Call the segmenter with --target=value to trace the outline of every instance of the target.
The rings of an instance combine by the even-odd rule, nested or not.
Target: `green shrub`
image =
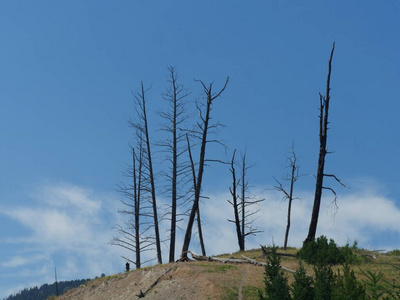
[[[397,249],[387,252],[387,255],[396,256],[400,256],[400,250]]]
[[[356,241],[351,248],[348,243],[343,247],[338,247],[334,240],[330,238],[329,243],[325,236],[320,236],[315,240],[304,244],[302,248],[298,251],[298,257],[308,263],[313,265],[320,266],[334,265],[347,263],[351,264],[359,261],[357,256],[354,251],[358,245]]]

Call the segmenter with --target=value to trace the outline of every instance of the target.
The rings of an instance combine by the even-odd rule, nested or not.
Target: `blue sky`
[[[311,174],[302,178],[296,186],[297,195],[303,199],[295,205],[290,244],[298,247],[306,235],[310,217],[318,151],[318,117],[319,93],[325,90],[328,57],[334,40],[336,47],[333,61],[330,121],[328,148],[335,153],[327,157],[326,171],[335,174],[351,188],[347,190],[331,182],[338,194],[339,210],[334,219],[329,206],[332,196],[325,192],[318,233],[333,237],[341,243],[357,238],[361,247],[390,249],[399,248],[400,200],[397,194],[400,139],[398,88],[400,79],[399,3],[389,1],[310,1],[300,4],[293,1],[118,1],[80,1],[54,2],[8,1],[0,4],[0,192],[0,298],[25,287],[53,281],[53,271],[56,264],[60,280],[91,277],[122,271],[124,263],[120,257],[126,253],[107,244],[113,235],[112,226],[118,222],[119,195],[115,191],[116,185],[124,180],[122,174],[130,160],[129,146],[133,141],[133,133],[126,123],[134,114],[132,91],[138,88],[142,79],[149,88],[148,101],[153,142],[163,137],[157,130],[160,122],[156,112],[167,107],[161,96],[167,86],[166,78],[168,65],[176,66],[182,83],[191,93],[189,107],[201,94],[201,87],[192,79],[200,79],[220,87],[229,75],[230,81],[226,91],[214,106],[213,117],[227,126],[218,134],[228,147],[227,151],[211,146],[209,156],[228,160],[234,148],[247,151],[248,158],[254,165],[249,174],[255,196],[266,198],[256,223],[264,232],[249,242],[248,247],[275,242],[282,245],[285,225],[286,204],[279,202],[282,196],[270,190],[274,184],[273,176],[279,178],[285,174],[286,156],[293,142],[300,160],[302,173]],[[232,212],[227,202],[230,179],[228,167],[213,164],[206,170],[204,193],[211,198],[203,203],[206,242],[209,253],[234,252],[237,248],[232,224],[225,222]],[[156,150],[154,159],[160,163],[162,155]],[[217,239],[214,228],[223,229]],[[166,229],[167,223],[162,221],[161,228]],[[195,239],[192,248],[198,250]],[[160,205],[167,200],[160,197]]]

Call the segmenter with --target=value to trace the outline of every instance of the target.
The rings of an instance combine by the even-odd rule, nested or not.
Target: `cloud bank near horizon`
[[[118,211],[119,203],[114,196],[97,194],[91,190],[68,184],[44,185],[35,192],[26,206],[2,206],[0,217],[11,219],[25,229],[24,235],[4,238],[1,242],[5,246],[19,248],[0,261],[0,278],[9,279],[16,278],[25,284],[12,287],[0,285],[0,289],[7,292],[6,296],[25,287],[54,282],[54,267],[57,266],[59,280],[66,280],[98,276],[102,273],[110,274],[123,271],[124,262],[121,256],[129,256],[126,250],[108,244],[115,233],[111,227],[121,221]],[[321,207],[317,236],[324,235],[335,240],[340,245],[357,240],[360,247],[389,250],[400,247],[400,209],[393,200],[380,193],[379,189],[371,186],[365,190],[354,190],[338,197],[339,210],[334,215],[330,206],[332,199],[327,192]],[[233,223],[226,221],[232,218],[233,210],[227,201],[230,197],[229,192],[209,194],[209,198],[201,205],[204,236],[208,255],[234,252],[239,249]],[[287,203],[281,201],[282,195],[274,191],[253,188],[253,194],[257,197],[267,199],[260,204],[260,210],[253,224],[262,232],[246,239],[246,249],[257,248],[261,245],[283,245],[287,214]],[[294,201],[292,210],[289,246],[300,247],[307,234],[312,205],[313,193],[304,191],[296,194],[302,199]],[[178,231],[176,252],[178,257],[185,230]],[[194,234],[190,248],[200,253],[196,234]],[[169,226],[168,221],[161,221],[161,228],[165,233]],[[163,245],[164,262],[167,260],[168,250],[167,243]],[[186,224],[181,224],[184,230]]]

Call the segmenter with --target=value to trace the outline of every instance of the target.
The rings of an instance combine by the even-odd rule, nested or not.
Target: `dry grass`
[[[89,282],[84,286],[69,292],[57,299],[89,300],[94,299],[98,300],[107,299],[133,299],[132,297],[142,291],[146,290],[158,277],[162,276],[160,282],[146,295],[146,299],[236,299],[240,298],[246,300],[258,299],[258,290],[264,287],[263,279],[264,267],[256,266],[249,264],[225,264],[217,262],[199,261],[194,261],[183,263],[178,263],[164,276],[164,271],[171,268],[174,264],[159,265],[96,279]],[[400,251],[389,253],[376,253],[365,250],[356,250],[360,263],[352,266],[357,278],[364,281],[367,277],[362,273],[368,271],[377,273],[381,272],[385,281],[399,283],[400,273]],[[247,251],[221,255],[217,257],[241,259],[241,254],[259,261],[267,261],[260,248]],[[298,268],[299,262],[297,258],[282,256],[281,261],[282,266],[294,270]],[[283,253],[296,254],[297,249],[291,248],[284,250],[279,248],[278,252]],[[313,270],[312,266],[304,264],[308,273],[313,276]],[[293,274],[286,272],[289,282],[293,282]],[[333,266],[335,273],[342,266]]]

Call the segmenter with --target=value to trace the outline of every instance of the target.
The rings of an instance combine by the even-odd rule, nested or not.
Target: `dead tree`
[[[201,221],[200,212],[200,206],[198,206],[197,210],[196,215],[198,230],[199,239],[203,257],[204,256],[206,256],[206,252],[204,242],[202,231]],[[190,141],[188,136],[186,133],[187,144],[190,162],[192,174],[193,184],[193,191],[195,195],[196,185],[196,173],[194,161],[192,156],[191,147]]]
[[[292,201],[299,198],[293,198],[294,185],[301,175],[299,173],[299,167],[297,164],[297,156],[292,145],[291,155],[288,159],[290,171],[290,175],[288,174],[282,179],[290,182],[289,192],[286,190],[282,184],[282,183],[275,179],[277,185],[273,187],[278,191],[284,193],[283,200],[288,200],[287,224],[286,228],[284,244],[284,250],[288,249],[287,248],[288,237],[291,224],[291,215]]]
[[[342,185],[346,187],[335,175],[327,174],[324,173],[325,161],[326,154],[330,153],[327,147],[327,136],[328,128],[329,120],[328,122],[330,99],[330,90],[331,68],[334,51],[335,47],[335,42],[333,44],[328,64],[328,74],[327,79],[326,92],[325,96],[320,94],[320,98],[319,133],[319,140],[320,142],[318,163],[316,180],[316,184],[314,201],[308,235],[304,242],[305,243],[312,242],[315,238],[321,202],[322,192],[323,189],[327,189],[331,191],[335,196],[334,202],[336,206],[336,192],[332,188],[323,186],[323,181],[324,177],[332,177]]]
[[[205,114],[198,105],[198,109],[200,116],[200,121],[198,124],[198,128],[201,133],[201,142],[200,155],[197,174],[196,179],[196,185],[194,197],[192,207],[189,218],[183,244],[181,256],[181,260],[187,260],[187,253],[190,243],[192,232],[193,224],[198,210],[203,176],[204,171],[206,148],[207,143],[211,141],[208,140],[208,133],[212,126],[210,123],[210,116],[213,102],[222,94],[226,87],[230,78],[228,76],[223,87],[219,92],[215,93],[212,91],[213,83],[212,83],[207,86],[201,81],[200,82],[203,88],[206,98]]]
[[[140,268],[142,263],[141,260],[141,253],[152,250],[154,243],[154,239],[147,234],[151,227],[146,220],[152,215],[147,212],[152,207],[141,204],[147,203],[142,199],[141,192],[143,189],[143,172],[142,174],[143,164],[142,145],[138,144],[139,154],[138,156],[133,147],[132,150],[132,169],[126,172],[126,176],[131,179],[131,184],[121,184],[118,186],[118,190],[123,196],[123,200],[121,200],[123,207],[118,212],[128,219],[121,224],[119,224],[114,227],[118,235],[114,237],[109,244],[119,246],[135,253],[135,261],[127,257],[123,257],[124,259],[129,261],[134,264],[136,268]],[[145,263],[150,261],[153,259],[149,259]]]
[[[164,148],[167,153],[167,160],[170,164],[169,171],[165,174],[169,182],[170,186],[167,190],[170,194],[171,198],[170,221],[170,243],[169,262],[175,262],[175,246],[177,222],[177,206],[179,200],[184,200],[186,195],[184,186],[186,173],[190,170],[188,163],[182,159],[182,155],[186,152],[186,147],[181,145],[185,140],[185,135],[182,127],[188,116],[185,111],[185,98],[190,94],[178,82],[178,76],[175,70],[172,66],[168,68],[169,74],[167,79],[170,85],[162,97],[169,103],[169,110],[159,112],[159,115],[167,121],[162,128],[169,136],[159,145]]]
[[[233,206],[234,212],[234,218],[236,219],[232,220],[228,219],[229,222],[231,222],[235,223],[236,233],[240,250],[243,251],[244,249],[243,240],[244,242],[243,234],[243,230],[241,227],[241,222],[239,216],[239,206],[238,201],[237,188],[240,182],[241,181],[236,179],[235,159],[236,149],[235,149],[232,156],[231,162],[230,171],[232,175],[232,187],[229,188],[232,197],[232,201],[228,200],[229,203]]]
[[[247,207],[258,204],[265,199],[260,199],[258,200],[253,197],[247,195],[249,186],[246,177],[248,168],[246,160],[246,153],[242,156],[240,168],[241,168],[241,178],[237,180],[235,165],[237,165],[235,159],[236,149],[231,157],[230,170],[232,177],[232,185],[229,189],[232,197],[232,201],[228,200],[228,202],[232,205],[234,212],[234,220],[228,219],[228,221],[234,223],[238,240],[239,248],[241,251],[245,251],[245,237],[249,235],[255,235],[261,231],[258,230],[252,226],[254,219],[249,218],[257,213],[260,209],[250,210]]]
[[[136,92],[134,95],[136,107],[136,112],[138,118],[136,122],[130,121],[130,125],[138,131],[143,143],[143,172],[145,177],[149,183],[148,187],[145,191],[150,194],[152,208],[155,243],[156,246],[157,258],[159,264],[162,264],[161,242],[160,239],[158,219],[157,207],[154,172],[152,159],[151,150],[150,136],[148,126],[148,121],[146,109],[146,99],[145,95],[147,91],[144,88],[143,82],[141,82],[141,87],[140,91]]]

